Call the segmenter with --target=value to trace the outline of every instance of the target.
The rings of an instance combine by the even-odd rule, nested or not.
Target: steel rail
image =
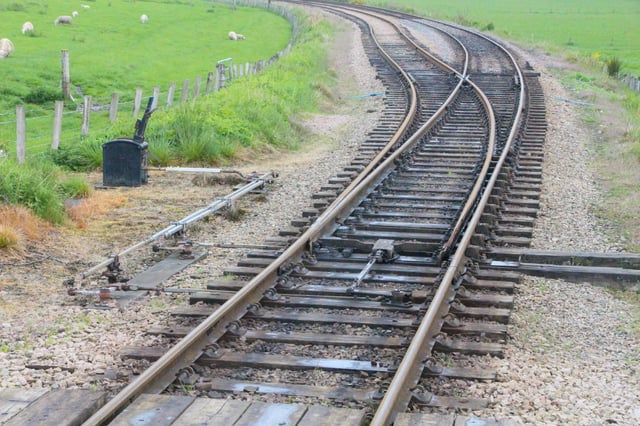
[[[434,336],[441,328],[435,326],[443,321],[443,315],[448,309],[447,302],[453,294],[453,282],[465,259],[465,250],[470,243],[472,237],[490,197],[502,167],[514,142],[520,123],[526,97],[522,73],[517,63],[511,54],[500,44],[488,38],[483,37],[504,51],[513,63],[517,72],[520,83],[519,102],[515,119],[505,146],[497,162],[476,209],[469,222],[439,286],[405,354],[370,424],[372,426],[385,426],[391,424],[399,412],[404,410],[409,401],[410,391],[417,382],[416,373],[424,361],[427,351],[431,351],[434,344]]]
[[[462,43],[455,36],[450,36],[458,45],[463,50],[465,58],[462,71],[458,71],[430,53],[422,48],[410,39],[405,30],[396,23],[389,20],[382,16],[345,5],[335,6],[329,6],[322,2],[312,3],[305,4],[314,4],[321,8],[334,11],[341,11],[346,10],[370,16],[386,22],[395,28],[396,30],[407,42],[415,47],[416,51],[426,59],[433,62],[445,71],[453,73],[459,77],[460,81],[456,86],[449,97],[436,112],[433,117],[420,127],[403,145],[411,147],[417,143],[419,139],[423,137],[443,115],[447,107],[454,99],[453,95],[459,91],[466,74],[469,64],[469,52]],[[350,192],[354,190],[378,163],[383,160],[394,146],[401,135],[396,134],[390,141],[376,156],[367,166],[335,200],[324,210],[323,215],[330,216],[336,209],[345,210],[342,207],[342,202]],[[374,35],[369,25],[371,34],[378,48],[388,60],[397,65],[383,50]],[[319,233],[330,232],[324,226]],[[401,73],[408,78],[408,75],[397,66]],[[393,163],[385,163],[390,166]]]
[[[333,219],[334,213],[342,205],[354,199],[358,189],[366,186],[376,174],[377,168],[372,166],[364,169],[355,179],[318,218],[310,228],[305,232],[276,259],[208,317],[148,368],[132,382],[110,400],[86,421],[85,425],[102,425],[133,399],[145,391],[159,392],[175,379],[177,370],[188,366],[203,353],[206,346],[224,334],[228,323],[243,315],[249,307],[260,299],[262,293],[275,282],[281,267],[290,261],[299,261],[304,250],[311,247],[311,243]],[[412,94],[410,114],[412,118],[417,112],[417,92],[410,78],[401,68],[382,48],[376,41],[377,46],[393,67],[404,76]],[[405,149],[408,141],[383,162],[383,158],[403,135],[397,133],[386,146],[383,153],[378,154],[374,160],[386,165],[391,164]],[[463,82],[459,82],[454,92],[439,110],[438,117],[444,113],[446,107],[451,101]],[[411,121],[408,116],[403,123],[402,128],[406,131]],[[428,123],[432,126],[435,122],[435,115]],[[375,38],[375,34],[370,30],[370,34]]]
[[[441,32],[455,41],[463,51],[465,56],[462,71],[457,70],[434,55],[415,44],[407,34],[408,30],[403,26],[402,27],[396,23],[388,19],[389,13],[381,15],[370,10],[380,11],[380,9],[372,7],[368,7],[364,6],[360,7],[346,5],[334,6],[329,6],[325,3],[321,2],[317,2],[318,7],[333,10],[348,10],[380,19],[392,25],[407,41],[415,46],[417,51],[424,57],[429,59],[445,71],[455,73],[459,78],[463,79],[467,74],[469,63],[469,53],[461,41],[452,35],[446,33],[442,30],[435,27],[431,27],[435,30]],[[305,2],[305,4],[313,4],[313,2]]]
[[[258,292],[266,290],[275,280],[281,267],[292,261],[299,261],[305,248],[310,247],[313,240],[318,238],[333,221],[335,216],[357,201],[358,193],[371,186],[383,171],[391,167],[401,154],[412,147],[444,114],[457,95],[463,83],[462,78],[445,102],[431,118],[420,129],[419,134],[415,134],[383,161],[378,168],[371,168],[371,174],[364,170],[357,177],[358,182],[351,185],[352,190],[345,190],[318,218],[306,232],[267,267],[250,281],[185,337],[169,350],[157,361],[91,417],[85,424],[90,425],[102,424],[127,403],[144,391],[161,391],[167,379],[175,380],[175,369],[186,366],[196,359],[201,354],[206,344],[213,341],[224,333],[229,322],[240,315],[261,297]],[[388,144],[387,152],[391,150],[390,145],[396,143],[395,139]],[[380,154],[376,158],[385,156]]]

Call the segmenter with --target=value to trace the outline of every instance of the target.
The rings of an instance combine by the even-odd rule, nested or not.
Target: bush
[[[616,57],[612,57],[607,60],[606,64],[607,70],[607,74],[612,77],[617,77],[621,69],[622,63],[620,59]]]

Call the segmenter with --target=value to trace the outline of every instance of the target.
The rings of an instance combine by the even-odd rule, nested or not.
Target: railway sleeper
[[[277,355],[258,353],[242,353],[223,350],[218,351],[214,356],[205,355],[198,360],[198,364],[218,368],[241,367],[304,370],[320,369],[337,372],[377,374],[390,378],[396,370],[396,366],[372,360],[358,360],[323,358],[315,358]],[[465,367],[443,366],[438,365],[433,368],[423,370],[423,377],[444,377],[471,380],[495,380],[497,372]],[[146,355],[152,351],[144,351]],[[135,356],[135,352],[127,352]]]
[[[445,320],[442,331],[452,336],[485,337],[491,339],[504,340],[507,336],[507,324],[462,321],[452,315]],[[382,337],[374,339],[370,336],[351,336],[347,338],[332,334],[336,339],[340,339],[340,343],[333,343],[348,346],[354,346],[366,344],[374,344],[388,347],[409,345],[404,338],[388,338]],[[164,326],[157,325],[148,329],[146,333],[150,335],[159,335],[172,338],[181,338],[187,335],[194,328],[189,326]],[[297,333],[287,332],[284,341],[303,344],[317,338],[307,337],[306,333]],[[259,331],[248,332],[242,336],[248,339],[252,337],[264,340],[277,338],[278,333]],[[307,320],[311,323],[322,323],[326,324],[343,323],[345,321],[336,321],[336,316],[332,314],[322,316],[315,314],[315,320]],[[351,326],[375,326],[383,328],[391,328],[387,323],[379,324],[371,322],[371,318],[367,319],[366,323],[357,323],[358,319],[350,316]],[[392,328],[403,328],[416,329],[418,325],[415,321],[404,321]],[[293,322],[286,317],[273,316],[266,320],[271,321]],[[298,315],[296,323],[307,323],[306,315],[302,316]],[[246,318],[265,320],[260,315],[254,315]],[[363,343],[361,339],[371,339],[367,343]],[[319,340],[330,341],[329,336]],[[387,341],[386,345],[382,341]]]
[[[351,386],[322,386],[280,383],[268,383],[222,379],[209,379],[204,382],[196,384],[196,390],[210,392],[232,393],[237,394],[243,392],[250,394],[281,395],[328,399],[340,401],[369,401],[381,400],[384,395],[379,389],[355,389]],[[449,397],[429,394],[428,398],[420,398],[420,405],[424,406],[471,409],[479,409],[484,408],[489,404],[485,400]],[[336,424],[341,424],[349,419],[344,414],[336,418]],[[406,422],[405,413],[399,416],[404,425],[417,424],[411,421]],[[327,415],[323,415],[322,420],[325,424],[331,424],[329,419]],[[356,421],[352,424],[363,424],[364,420],[360,422]],[[453,424],[453,420],[448,423]]]
[[[372,374],[388,378],[392,377],[397,366],[374,360],[364,360],[303,357],[287,355],[279,355],[251,352],[236,352],[226,349],[219,349],[214,353],[206,352],[195,362],[199,365],[214,368],[259,368],[289,370],[313,370],[320,369],[328,371],[343,373]],[[449,366],[433,365],[423,370],[423,377],[443,377],[470,380],[495,380],[497,372],[483,369]],[[166,352],[167,348],[163,346],[156,346],[136,347],[130,346],[122,349],[119,353],[120,359],[146,360],[150,362],[156,361]]]

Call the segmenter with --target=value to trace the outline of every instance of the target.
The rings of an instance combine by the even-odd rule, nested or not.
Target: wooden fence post
[[[81,133],[82,136],[87,136],[89,133],[90,123],[90,119],[92,104],[92,100],[91,96],[84,96],[83,107],[83,113]]]
[[[134,104],[133,113],[133,117],[137,117],[139,113],[141,101],[142,99],[142,89],[138,88],[135,93]]]
[[[157,109],[158,104],[158,100],[160,91],[160,87],[158,86],[154,86],[153,91],[153,98],[152,107],[151,105],[152,110]]]
[[[16,152],[19,165],[25,163],[26,149],[26,128],[25,105],[16,105]]]
[[[209,72],[207,76],[207,78],[205,92],[207,94],[211,93],[213,80],[214,78],[214,74],[213,72]]]
[[[201,84],[201,77],[199,76],[197,76],[194,83],[194,100],[199,96]]]
[[[168,107],[172,106],[174,99],[176,84],[175,82],[171,82],[168,90],[167,103],[167,107]]]
[[[214,88],[214,92],[218,92],[224,85],[224,73],[225,71],[224,64],[217,64],[216,69],[215,81]]]
[[[60,142],[62,122],[62,118],[64,109],[64,101],[55,101],[53,126],[52,141],[51,147],[53,150],[57,150],[59,146]]]
[[[70,70],[69,55],[69,51],[65,49],[61,49],[61,57],[62,79],[62,90],[64,99],[71,99],[70,84]]]
[[[189,80],[184,80],[183,85],[181,97],[181,102],[186,102],[188,98],[188,94]]]
[[[117,119],[117,115],[118,107],[119,96],[118,93],[112,93],[109,117],[111,123],[115,123]]]

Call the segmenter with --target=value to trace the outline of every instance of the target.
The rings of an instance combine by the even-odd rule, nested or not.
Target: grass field
[[[254,62],[261,59],[266,59],[286,46],[291,36],[290,23],[281,16],[261,9],[241,8],[234,10],[228,5],[201,1],[131,1],[119,0],[82,2],[90,9],[81,8],[81,3],[61,0],[33,0],[26,2],[11,0],[0,0],[0,37],[12,40],[16,50],[7,58],[0,61],[0,111],[10,110],[18,103],[37,104],[60,95],[61,61],[61,49],[69,50],[72,85],[79,87],[84,95],[90,95],[95,98],[109,98],[112,92],[132,93],[139,87],[149,91],[155,86],[167,87],[171,81],[180,82],[215,71],[215,65],[218,60],[231,57],[235,63]],[[70,25],[53,25],[58,15],[71,15],[75,9],[79,13]],[[32,36],[21,34],[21,26],[26,21],[33,22],[35,30]],[[246,35],[246,41],[234,42],[226,37],[230,30]],[[144,25],[139,21],[144,12],[150,20]]]
[[[493,0],[367,0],[367,3],[381,6],[411,9],[430,17],[459,22],[481,28],[493,23],[495,35],[531,43],[542,43],[570,49],[581,55],[598,57],[604,59],[615,56],[623,61],[623,71],[636,76],[640,75],[640,0],[519,0],[515,1]]]

